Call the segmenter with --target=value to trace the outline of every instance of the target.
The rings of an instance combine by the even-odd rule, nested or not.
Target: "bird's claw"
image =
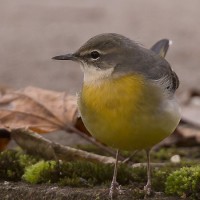
[[[144,187],[145,196],[150,196],[152,194],[151,185],[152,184],[148,184],[145,186]]]
[[[117,195],[122,194],[121,186],[116,182],[112,182],[111,185],[109,195],[111,199],[112,200],[113,200],[113,197],[114,199]]]

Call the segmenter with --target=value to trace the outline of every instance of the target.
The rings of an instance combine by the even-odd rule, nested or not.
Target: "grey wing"
[[[167,52],[169,48],[170,42],[171,41],[167,39],[163,39],[161,40],[160,40],[153,45],[150,49],[155,53],[159,55],[164,58],[165,57]],[[179,86],[179,81],[178,77],[174,71],[172,70],[170,73],[171,80],[168,87],[169,88],[173,91],[175,91]]]
[[[179,85],[180,84],[179,79],[177,75],[173,70],[172,72],[172,83],[174,91],[177,89],[178,89]]]
[[[157,84],[164,89],[169,91],[170,94],[173,94],[178,87],[179,83],[177,75],[172,70],[170,64],[166,61],[162,55],[163,55],[167,52],[167,48],[162,48],[168,46],[168,42],[165,41],[160,43],[160,42],[155,44],[152,50],[148,49],[145,48],[135,43],[133,49],[132,47],[132,51],[126,51],[126,56],[118,56],[120,62],[116,65],[114,69],[113,74],[118,73],[124,74],[131,73],[136,73],[141,74],[149,80],[153,81]],[[160,55],[160,52],[164,52],[162,53]]]
[[[156,81],[159,85],[160,83],[162,87],[170,93],[173,94],[179,86],[179,81],[178,77],[174,71],[172,69],[170,65],[165,59],[160,57],[155,59],[156,60],[154,64],[150,66],[148,74],[151,76],[149,78]]]
[[[150,49],[157,54],[164,58],[165,57],[167,52],[169,48],[170,42],[170,40],[166,39],[162,39],[160,40],[153,45]]]

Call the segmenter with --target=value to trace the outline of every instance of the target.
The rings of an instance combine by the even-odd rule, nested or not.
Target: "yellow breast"
[[[168,113],[159,108],[162,101],[162,94],[154,85],[146,84],[142,76],[134,75],[130,75],[110,80],[104,80],[103,82],[96,84],[86,84],[84,85],[79,97],[78,103],[82,118],[85,125],[92,135],[104,143],[115,148],[127,150],[141,149],[150,147],[162,140],[174,130],[175,124]],[[172,124],[168,128],[164,128],[166,120]]]

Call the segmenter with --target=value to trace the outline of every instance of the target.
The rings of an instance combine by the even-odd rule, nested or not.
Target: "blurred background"
[[[200,1],[194,0],[192,2],[185,0],[162,1],[158,0],[128,0],[124,1],[116,0],[103,0],[99,1],[95,0],[56,0],[19,0],[13,1],[1,0],[0,7],[0,86],[6,86],[17,89],[32,85],[33,86],[60,91],[66,91],[74,94],[79,90],[82,80],[82,73],[78,65],[72,62],[61,62],[51,60],[51,57],[65,53],[73,52],[91,37],[97,34],[108,32],[113,32],[121,34],[141,43],[148,48],[152,46],[156,41],[163,38],[169,38],[174,42],[167,55],[167,59],[179,76],[181,84],[178,93],[194,88],[199,89],[200,81],[200,14],[199,9],[200,5]],[[62,141],[69,142],[72,140],[62,138]]]

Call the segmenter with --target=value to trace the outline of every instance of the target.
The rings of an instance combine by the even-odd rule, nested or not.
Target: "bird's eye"
[[[97,51],[92,51],[91,54],[91,58],[95,60],[96,60],[100,57],[100,53]]]

